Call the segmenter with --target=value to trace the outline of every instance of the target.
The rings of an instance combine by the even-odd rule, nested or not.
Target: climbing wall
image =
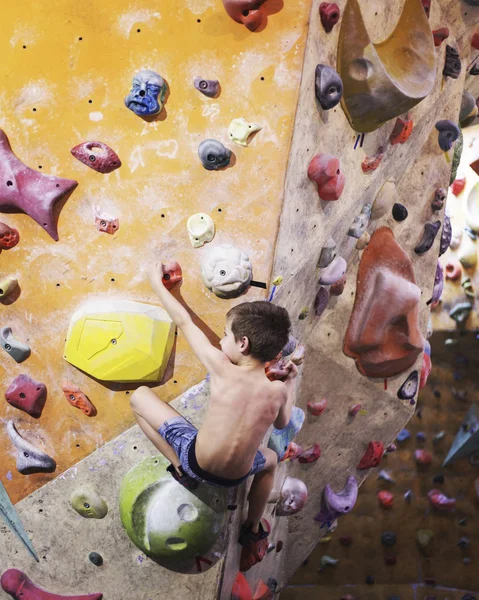
[[[310,490],[306,506],[294,517],[279,517],[272,501],[266,515],[273,525],[268,556],[246,575],[252,588],[273,576],[280,590],[328,528],[316,521],[325,483],[340,491],[350,475],[360,484],[369,471],[355,468],[371,441],[389,445],[414,412],[414,405],[396,395],[412,371],[421,371],[423,346],[441,232],[426,253],[414,253],[423,238],[425,222],[442,222],[443,209],[433,215],[430,205],[437,188],[448,185],[453,152],[439,149],[436,121],[457,121],[465,71],[456,78],[443,76],[446,44],[433,48],[429,28],[449,24],[448,44],[469,62],[468,32],[479,10],[436,0],[428,21],[418,0],[389,3],[348,1],[362,12],[367,33],[375,43],[391,33],[405,5],[415,15],[405,57],[427,53],[425,78],[431,85],[424,100],[408,112],[400,145],[390,143],[395,119],[382,113],[384,125],[363,135],[353,131],[340,105],[324,111],[315,100],[315,67],[319,62],[340,69],[337,53],[341,19],[328,35],[320,21],[318,0],[286,6],[279,2],[268,3],[269,24],[255,34],[229,19],[219,3],[193,2],[181,14],[172,2],[153,10],[149,2],[100,7],[66,5],[55,16],[38,8],[38,20],[21,32],[13,8],[5,55],[22,64],[11,71],[23,80],[16,83],[5,103],[3,125],[19,158],[43,171],[80,181],[59,219],[60,242],[55,244],[27,216],[8,216],[9,224],[20,230],[21,243],[1,256],[20,281],[22,295],[4,309],[16,337],[32,346],[32,356],[22,367],[10,362],[4,385],[16,374],[26,372],[50,389],[44,415],[38,423],[5,407],[5,419],[13,416],[23,434],[56,457],[58,478],[28,495],[55,475],[22,477],[15,472],[13,452],[5,436],[4,480],[13,500],[26,496],[17,508],[42,559],[36,566],[8,530],[4,534],[9,543],[0,548],[0,565],[25,569],[40,585],[69,593],[99,589],[106,598],[229,597],[238,569],[237,531],[245,510],[245,485],[229,500],[226,524],[213,548],[183,569],[171,570],[153,563],[129,542],[119,522],[118,497],[121,480],[132,465],[155,452],[134,428],[121,434],[131,422],[127,395],[134,386],[102,385],[60,360],[69,318],[81,301],[108,298],[155,302],[144,271],[149,259],[177,258],[185,273],[184,299],[208,325],[211,338],[221,331],[223,314],[231,305],[203,289],[198,266],[204,251],[191,249],[185,227],[188,216],[200,210],[214,217],[217,231],[213,244],[233,243],[251,256],[255,282],[266,283],[268,295],[254,287],[240,301],[269,297],[289,310],[295,336],[307,349],[297,388],[296,404],[306,411],[307,403],[326,399],[326,409],[319,417],[308,413],[297,443],[306,448],[317,442],[323,454],[315,464],[288,461],[280,465],[275,488],[279,495],[287,475],[301,479]],[[360,257],[374,255],[374,231],[388,226],[404,251],[395,250],[403,264],[402,279],[376,298],[383,309],[390,303],[395,314],[384,317],[383,327],[400,327],[410,309],[415,355],[397,376],[364,377],[341,349],[355,299],[366,297],[368,290],[356,294],[356,278]],[[198,424],[208,396],[208,383],[178,395],[204,375],[179,335],[160,395]],[[229,144],[227,126],[233,117],[245,116],[263,126],[247,148],[235,147],[230,168],[217,173],[204,171],[197,155],[198,144],[209,136]],[[122,105],[133,75],[140,68],[155,68],[169,83],[165,109],[154,122],[143,121]],[[74,161],[67,150],[85,140],[106,141],[118,154],[124,165],[106,177]],[[111,510],[103,521],[86,521],[74,513],[68,496],[83,483],[98,488]],[[320,152],[335,155],[340,163],[328,161],[328,178],[344,173],[345,185],[333,184],[336,203],[318,199],[318,187],[306,176],[312,158]],[[327,239],[333,238],[347,282],[338,296],[329,295],[328,276],[316,266]],[[75,410],[63,399],[60,385],[63,378],[76,382],[94,401],[99,415],[91,419]],[[191,84],[196,74],[221,80],[221,94],[216,100],[204,98]],[[94,229],[94,205],[119,218],[120,229],[111,236]],[[52,81],[39,82],[42,43],[58,72]],[[400,292],[415,279],[423,295],[405,310]],[[349,70],[359,82],[371,78],[369,60],[360,57]],[[381,58],[397,80],[407,79],[408,60],[401,54],[402,73],[395,72],[393,51]],[[344,48],[356,35],[349,13],[343,34]],[[409,211],[402,223],[391,215],[394,202]],[[94,549],[107,559],[100,569],[87,556]],[[381,338],[384,330],[373,318],[368,325]],[[29,72],[22,69],[29,50],[34,56]],[[360,165],[376,155],[375,171]],[[296,90],[304,50],[304,63],[298,99]],[[61,31],[47,40],[39,31]],[[365,205],[377,203],[371,220]],[[361,242],[347,233],[359,229]],[[360,405],[354,417],[348,412],[353,405]],[[309,34],[304,40],[310,7]],[[275,259],[273,252],[280,217]]]

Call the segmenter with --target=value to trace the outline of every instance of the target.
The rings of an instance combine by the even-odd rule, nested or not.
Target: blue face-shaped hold
[[[151,70],[141,70],[133,78],[131,91],[125,99],[125,105],[137,115],[142,117],[155,115],[161,112],[168,87],[166,81],[157,73]]]

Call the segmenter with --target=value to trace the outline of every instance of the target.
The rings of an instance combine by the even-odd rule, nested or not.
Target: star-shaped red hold
[[[58,242],[57,219],[59,211],[54,212],[55,205],[59,200],[64,201],[56,208],[60,209],[78,184],[76,181],[47,175],[34,170],[24,164],[14,155],[7,137],[4,131],[0,129],[0,212],[24,212],[39,224],[54,240]]]

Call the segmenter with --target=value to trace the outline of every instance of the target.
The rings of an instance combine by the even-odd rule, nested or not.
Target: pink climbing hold
[[[359,470],[362,470],[372,468],[378,466],[384,453],[384,446],[382,442],[378,441],[371,441],[368,445],[367,449],[356,468]]]
[[[82,143],[71,149],[71,154],[78,160],[87,166],[100,173],[107,174],[117,169],[121,166],[121,162],[117,154],[105,143],[96,141]]]
[[[433,489],[428,493],[428,497],[430,502],[433,507],[440,511],[445,512],[452,512],[455,508],[456,502],[456,498],[449,498],[443,494],[439,489]]]
[[[318,189],[318,193],[321,199],[327,201],[335,201],[339,199],[343,191],[345,183],[345,175],[340,169],[340,163],[337,157],[327,154],[318,154],[312,160],[308,169],[308,176],[310,180],[317,184]]]
[[[323,413],[328,403],[328,399],[324,398],[318,402],[308,402],[307,405],[308,412],[314,416],[318,416],[322,414]]]
[[[4,572],[0,580],[0,584],[3,590],[10,595],[15,600],[102,600],[104,594],[100,593],[73,596],[67,595],[61,595],[48,592],[37,586],[21,571],[16,569],[10,569]]]
[[[429,466],[432,462],[432,454],[429,452],[423,449],[416,449],[414,454],[415,458],[417,464],[421,466]]]
[[[432,369],[432,364],[430,356],[424,351],[423,358],[423,362],[420,376],[419,389],[420,390],[426,386],[428,378]]]
[[[361,404],[355,404],[351,406],[348,411],[349,416],[351,416],[353,417],[357,415],[361,409]]]
[[[14,247],[18,244],[20,238],[18,230],[10,227],[4,223],[0,222],[0,250],[6,250],[10,249]]]
[[[0,180],[7,184],[2,186],[2,191],[0,195],[0,211],[9,210],[19,210],[25,213],[39,224],[57,242],[58,236],[54,206],[58,201],[66,199],[78,185],[77,181],[47,175],[34,170],[22,163],[13,153],[6,134],[0,128]]]
[[[5,397],[8,403],[17,408],[24,411],[33,417],[38,419],[41,415],[46,401],[46,386],[42,383],[37,382],[26,375],[22,374],[14,379],[8,388],[5,393]]]
[[[303,464],[307,463],[311,463],[316,461],[320,458],[321,454],[321,450],[319,444],[316,443],[306,450],[303,451],[298,457],[298,462]]]
[[[377,493],[378,502],[381,507],[381,508],[388,509],[392,507],[393,506],[394,498],[393,494],[390,491],[386,490],[382,490]]]
[[[338,23],[340,16],[340,9],[336,3],[321,2],[319,7],[320,15],[321,22],[326,33],[330,33],[335,25]]]
[[[303,452],[303,448],[294,442],[290,442],[290,443],[284,455],[281,459],[280,462],[284,462],[288,460],[294,460],[300,456]]]

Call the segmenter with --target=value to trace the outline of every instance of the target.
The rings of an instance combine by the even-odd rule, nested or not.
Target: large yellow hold
[[[165,310],[157,306],[130,301],[118,301],[114,300],[89,302],[76,311],[71,319],[64,351],[64,358],[73,365],[90,375],[100,380],[122,382],[157,382],[161,380],[167,365],[174,342],[174,325]]]

